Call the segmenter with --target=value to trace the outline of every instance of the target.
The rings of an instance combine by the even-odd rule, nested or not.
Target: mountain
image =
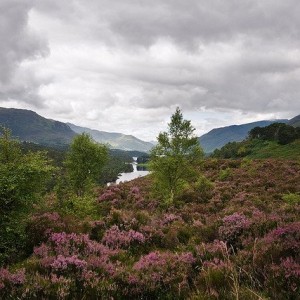
[[[147,152],[153,147],[153,143],[143,141],[131,135],[127,135],[120,133],[100,131],[83,127],[77,126],[71,123],[67,123],[70,128],[75,132],[80,134],[85,132],[91,135],[95,141],[102,143],[106,143],[110,145],[113,149],[119,149],[128,151],[137,150],[135,151]]]
[[[300,127],[300,115],[297,116],[289,120],[287,124],[292,126],[295,127]]]
[[[249,131],[253,128],[258,126],[260,127],[264,127],[276,122],[288,123],[288,119],[281,119],[279,120],[268,120],[249,123],[244,124],[240,125],[233,125],[225,127],[220,128],[216,128],[203,135],[199,138],[199,142],[205,153],[211,153],[216,149],[220,148],[229,142],[238,141],[244,140],[247,136]]]
[[[65,147],[70,144],[74,136],[83,132],[89,133],[96,141],[109,144],[112,148],[130,151],[135,150],[135,151],[148,152],[153,146],[153,144],[141,140],[131,135],[127,135],[119,133],[113,133],[95,130],[74,125],[75,124],[65,123],[45,118],[30,110],[10,108],[0,108],[0,125],[11,129],[13,137],[17,138],[22,141],[25,141],[52,147]]]
[[[35,112],[30,110],[19,109],[9,108],[0,108],[0,125],[11,129],[13,137],[17,138],[22,141],[26,141],[48,146],[57,147],[64,147],[69,144],[73,138],[77,134],[73,131],[72,131],[68,125],[64,123],[42,117]]]

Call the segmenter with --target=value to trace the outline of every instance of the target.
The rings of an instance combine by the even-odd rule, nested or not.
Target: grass
[[[292,143],[285,145],[281,145],[275,142],[271,141],[266,141],[254,144],[251,153],[247,157],[255,159],[275,158],[292,159],[300,159],[300,138]]]

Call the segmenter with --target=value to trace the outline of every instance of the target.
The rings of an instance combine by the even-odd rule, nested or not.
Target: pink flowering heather
[[[257,249],[257,253],[255,257],[255,260],[258,265],[262,264],[267,266],[268,264],[273,263],[279,264],[281,260],[288,257],[292,257],[300,259],[300,251],[299,253],[300,245],[300,222],[294,222],[281,227],[279,227],[271,231],[262,239],[258,242]]]
[[[69,257],[65,257],[61,255],[58,255],[50,265],[52,269],[57,270],[65,270],[69,267],[74,267],[78,269],[82,269],[86,267],[87,266],[87,262],[83,260],[78,258],[77,255],[74,255]]]
[[[24,283],[25,279],[25,269],[21,269],[16,272],[17,273],[12,273],[8,270],[4,268],[1,268],[0,271],[0,287],[4,288],[5,286],[5,284],[19,285]]]
[[[34,253],[39,257],[44,257],[52,255],[62,255],[67,257],[75,255],[79,256],[98,255],[115,255],[116,251],[111,250],[102,244],[95,241],[89,239],[88,235],[84,234],[74,234],[76,233],[68,234],[63,232],[61,233],[53,233],[49,238],[48,243],[35,248]]]
[[[225,242],[217,240],[215,240],[211,243],[205,243],[196,246],[196,254],[199,258],[201,261],[208,260],[209,260],[216,257],[217,258],[223,258],[225,254],[226,254],[228,250],[227,245]]]
[[[182,219],[179,215],[175,215],[175,214],[170,213],[168,214],[164,214],[163,218],[162,219],[162,225],[166,225],[178,220],[182,221]]]
[[[45,268],[49,268],[54,271],[59,271],[66,270],[70,268],[80,271],[84,269],[100,269],[110,274],[112,274],[115,267],[110,260],[111,257],[117,254],[117,250],[112,250],[102,244],[96,242],[89,239],[87,235],[83,235],[60,233],[56,233],[51,235],[47,244],[43,244],[33,250],[38,259],[39,258],[40,265]]]
[[[189,252],[179,254],[175,254],[170,252],[163,252],[153,251],[146,255],[141,257],[133,266],[134,273],[128,277],[128,284],[133,285],[130,287],[140,291],[146,291],[154,297],[167,288],[172,293],[174,298],[178,298],[180,294],[188,289],[188,279],[192,271],[192,266],[195,262],[193,255]]]
[[[133,243],[143,244],[145,241],[145,237],[142,233],[132,230],[127,231],[121,230],[120,230],[118,226],[114,225],[109,229],[105,232],[102,242],[106,245],[111,248],[116,249],[124,247],[127,247]]]
[[[95,293],[100,296],[106,289],[106,285],[114,279],[123,268],[122,264],[114,258],[121,251],[111,249],[105,245],[89,239],[88,235],[82,234],[68,234],[63,232],[61,233],[54,233],[49,237],[48,242],[41,245],[34,250],[37,273],[35,274],[41,278],[44,276],[50,290],[55,291],[56,295],[61,294],[68,295],[75,284],[78,290],[74,293],[81,293],[84,286],[86,296],[91,294],[91,298],[95,297]],[[62,280],[69,280],[68,288],[65,289],[59,285]],[[51,279],[51,283],[49,283],[49,275]],[[107,289],[110,289],[108,285]]]
[[[99,202],[112,201],[116,199],[121,199],[121,192],[122,192],[120,188],[116,186],[110,186],[99,196],[98,200]]]
[[[217,258],[213,258],[213,259],[208,261],[204,261],[202,266],[203,266],[204,269],[207,269],[220,270],[228,268],[228,262],[225,262],[224,260]]]
[[[1,268],[0,271],[0,298],[3,299],[7,299],[5,298],[12,299],[17,299],[17,295],[18,291],[22,288],[22,286],[25,282],[26,279],[25,274],[25,269],[21,269],[13,273],[9,271],[9,270],[5,268]]]
[[[135,186],[131,188],[128,195],[128,198],[130,198],[136,202],[143,200],[143,198],[140,192],[140,189],[137,187]]]
[[[166,267],[168,265],[172,265],[175,267],[176,264],[184,264],[188,266],[191,266],[196,261],[192,253],[188,252],[183,253],[179,254],[175,254],[168,252],[163,252],[155,251],[141,257],[138,262],[135,263],[133,267],[134,270],[142,271],[142,270],[146,271],[146,269],[153,268],[158,268],[158,269]]]
[[[273,286],[271,293],[276,297],[290,299],[298,299],[300,294],[300,264],[298,259],[298,261],[292,257],[288,257],[281,260],[280,264],[272,263],[270,269],[266,278],[268,286]]]
[[[282,244],[283,249],[289,249],[293,251],[294,253],[298,253],[299,255],[300,243],[300,222],[294,222],[281,227],[279,227],[275,229],[268,233],[264,239],[265,243],[268,244],[275,246],[277,244]]]
[[[221,238],[222,239],[226,241],[232,246],[236,246],[237,239],[243,232],[244,231],[250,227],[251,223],[251,222],[244,214],[240,213],[234,213],[234,214],[227,216],[223,218],[223,224],[219,229],[219,234]]]
[[[39,246],[40,247],[35,247],[34,250],[34,254],[39,257],[47,257],[48,254],[50,250],[50,248],[44,243]]]
[[[135,264],[133,268],[136,270],[141,270],[146,269],[153,266],[158,266],[165,265],[167,256],[157,251],[154,251],[140,258],[140,260],[136,263]]]
[[[42,242],[46,241],[51,234],[51,233],[56,232],[60,232],[66,230],[66,226],[67,227],[65,223],[57,212],[51,212],[47,213],[46,213],[35,215],[31,218],[26,228],[27,233],[29,237],[29,239],[33,246],[40,244]]]
[[[300,280],[300,263],[295,260],[295,259],[291,257],[288,257],[284,259],[283,258],[280,264],[280,268],[281,266],[285,273],[285,277],[288,278],[294,277]]]

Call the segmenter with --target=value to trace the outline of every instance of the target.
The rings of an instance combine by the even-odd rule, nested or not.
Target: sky
[[[199,136],[214,128],[266,119],[291,118],[300,113],[300,0],[150,0],[0,0],[0,106],[33,110],[45,117],[95,129],[133,135],[144,140],[154,140],[160,131],[165,131],[171,116],[178,106],[186,119],[190,120]]]

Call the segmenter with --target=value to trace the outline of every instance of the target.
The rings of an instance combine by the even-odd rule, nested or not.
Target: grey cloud
[[[194,0],[182,1],[167,0],[163,1],[158,0],[148,1],[144,0],[140,1],[115,1],[103,0],[101,1],[87,1],[88,5],[96,15],[95,20],[103,19],[114,35],[117,34],[121,39],[134,44],[148,46],[152,44],[159,38],[170,38],[180,46],[187,45],[190,50],[192,45],[197,45],[202,42],[226,41],[243,36],[258,36],[263,39],[288,41],[292,38],[298,40],[300,22],[299,18],[300,8],[297,0],[277,1],[266,0],[266,1],[237,0],[221,1],[217,0],[205,1]]]
[[[12,99],[27,102],[32,102],[33,104],[40,105],[41,100],[36,93],[40,83],[33,79],[34,75],[30,74],[29,75],[26,69],[25,82],[17,82],[20,77],[20,72],[19,67],[22,62],[26,60],[33,60],[39,57],[47,55],[48,51],[45,41],[33,33],[28,26],[28,14],[34,3],[34,1],[10,0],[2,0],[0,4],[0,38],[1,42],[0,53],[0,63],[1,67],[0,72],[0,99],[8,101]]]
[[[279,111],[285,115],[297,113],[300,109],[300,7],[297,0],[276,1],[272,0],[230,0],[226,1],[218,0],[151,0],[76,0],[62,1],[44,0],[14,1],[2,0],[0,6],[1,25],[0,36],[4,42],[0,48],[0,62],[2,66],[0,73],[0,99],[22,98],[23,103],[31,103],[36,106],[40,105],[42,111],[65,118],[69,117],[80,120],[82,126],[85,119],[92,128],[94,123],[100,130],[107,123],[130,132],[130,126],[141,124],[140,134],[148,125],[152,132],[157,115],[161,121],[178,105],[186,111],[197,111],[198,107],[213,111],[225,109],[233,111],[273,114]],[[38,61],[37,57],[47,55],[46,42],[31,29],[40,29],[40,33],[49,39],[50,54],[43,63]],[[37,62],[35,67],[21,68],[22,64],[30,59]],[[53,79],[50,84],[39,75],[39,68]],[[26,70],[32,75],[25,78]],[[33,24],[34,28],[30,28],[28,24]]]
[[[54,18],[64,19],[73,24],[81,25],[80,31],[85,33],[89,36],[102,37],[107,44],[114,42],[117,47],[122,41],[130,45],[150,46],[160,38],[169,38],[178,45],[183,46],[190,50],[197,49],[198,45],[204,42],[226,41],[246,36],[252,36],[259,37],[263,40],[275,41],[279,39],[289,42],[293,39],[298,45],[300,21],[298,17],[300,13],[300,8],[297,0],[275,1],[269,0],[261,1],[243,0],[230,0],[226,1],[214,0],[189,0],[185,1],[179,0],[151,0],[120,0],[116,1],[106,0],[89,0],[85,1],[75,0],[57,2],[48,0],[41,0],[36,3],[36,8]]]

